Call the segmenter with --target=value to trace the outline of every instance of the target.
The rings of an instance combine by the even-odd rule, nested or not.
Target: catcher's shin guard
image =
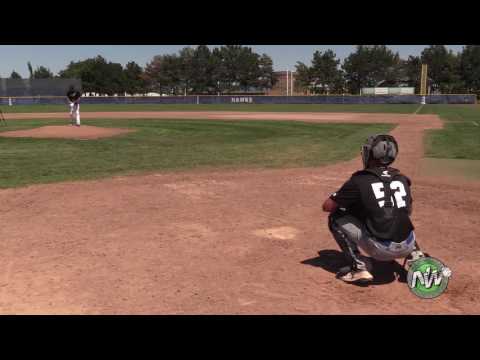
[[[349,239],[347,234],[343,231],[341,227],[337,225],[336,220],[339,216],[335,214],[330,214],[328,224],[330,230],[335,240],[343,252],[350,264],[352,270],[367,270],[367,264],[361,260],[361,255],[357,245],[353,241]]]

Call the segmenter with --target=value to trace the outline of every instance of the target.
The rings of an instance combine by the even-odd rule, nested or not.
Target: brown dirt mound
[[[51,138],[74,139],[82,140],[104,138],[129,133],[136,130],[131,129],[109,128],[104,128],[93,126],[80,126],[80,127],[68,125],[69,126],[47,126],[25,130],[9,131],[0,133],[0,136],[5,137],[13,137],[44,138]]]

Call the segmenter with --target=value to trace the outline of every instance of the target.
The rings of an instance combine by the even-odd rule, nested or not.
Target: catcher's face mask
[[[366,169],[371,158],[372,159],[379,161],[382,165],[386,166],[390,165],[395,159],[399,151],[398,144],[393,136],[382,134],[374,135],[369,137],[366,142],[362,147],[362,160],[364,168]]]

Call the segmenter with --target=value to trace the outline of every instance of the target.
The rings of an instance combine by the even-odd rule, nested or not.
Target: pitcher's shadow
[[[372,263],[372,270],[371,272],[374,278],[371,282],[364,284],[356,284],[352,283],[353,285],[362,286],[362,287],[370,285],[382,285],[390,283],[396,280],[402,282],[406,282],[407,272],[397,261],[386,262],[378,261],[374,259],[371,259]],[[319,256],[301,261],[302,264],[319,267],[331,273],[335,274],[343,267],[348,266],[348,264],[343,253],[336,250],[326,249],[318,252]]]

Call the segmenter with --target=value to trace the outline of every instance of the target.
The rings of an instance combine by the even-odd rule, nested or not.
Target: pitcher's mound
[[[14,131],[0,132],[0,136],[5,137],[17,137],[40,138],[51,138],[74,139],[84,140],[111,137],[136,131],[132,129],[108,128],[104,128],[100,127],[83,125],[79,127],[70,125],[66,126],[47,126],[31,129]]]

